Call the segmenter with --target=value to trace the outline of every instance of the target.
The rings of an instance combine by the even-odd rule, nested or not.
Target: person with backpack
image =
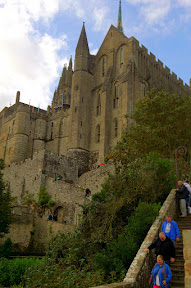
[[[185,217],[187,216],[186,203],[186,198],[188,197],[189,193],[189,192],[186,187],[182,182],[183,181],[178,181],[178,187],[175,191],[178,199],[179,199],[180,207],[181,214],[180,217]]]
[[[170,268],[168,264],[166,264],[164,260],[162,255],[158,255],[157,258],[157,262],[154,266],[151,272],[149,283],[149,288],[162,288],[164,287],[169,288],[169,283],[172,278],[172,273]]]

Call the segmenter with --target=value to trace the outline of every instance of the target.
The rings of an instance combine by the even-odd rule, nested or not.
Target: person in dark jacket
[[[181,216],[179,217],[185,217],[187,216],[186,203],[186,199],[189,194],[189,193],[187,189],[183,183],[181,182],[183,181],[178,181],[178,188],[174,191],[176,191],[177,198],[179,199],[180,205]]]
[[[162,232],[160,232],[159,236],[149,247],[144,250],[145,252],[149,252],[153,249],[155,248],[155,252],[156,256],[161,255],[163,256],[165,263],[167,263],[169,265],[175,262],[175,248],[173,243],[170,238],[169,238]]]

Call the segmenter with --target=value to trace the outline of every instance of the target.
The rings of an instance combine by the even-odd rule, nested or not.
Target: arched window
[[[113,101],[113,108],[118,108],[119,106],[119,85],[116,85],[115,88],[115,93]]]
[[[102,77],[106,76],[105,75],[105,58],[103,56],[102,65]]]
[[[121,48],[120,51],[120,68],[124,67],[123,66],[123,48]]]
[[[115,119],[114,124],[114,134],[116,138],[118,135],[118,123],[117,119]]]
[[[100,94],[99,92],[97,99],[97,103],[96,112],[97,116],[101,114],[101,99]]]
[[[97,125],[97,130],[96,128],[97,132],[96,130],[97,138],[97,143],[101,142],[100,141],[100,125]]]

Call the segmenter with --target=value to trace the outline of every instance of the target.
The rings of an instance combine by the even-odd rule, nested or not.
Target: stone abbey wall
[[[32,159],[30,158],[18,163],[14,163],[4,168],[4,180],[11,191],[14,221],[10,228],[10,233],[5,236],[0,242],[1,244],[8,236],[12,239],[14,246],[26,253],[32,248],[37,253],[43,252],[47,249],[49,241],[59,230],[66,232],[72,231],[79,223],[81,215],[81,206],[89,202],[85,195],[85,189],[89,188],[93,194],[101,191],[101,185],[108,174],[114,167],[108,164],[84,173],[79,177],[78,163],[74,157],[63,157],[46,152],[43,150],[34,154]],[[38,207],[38,194],[40,190],[40,186],[44,186],[54,203],[47,207]],[[50,215],[56,216],[56,221],[48,221]],[[84,161],[82,156],[81,161]]]

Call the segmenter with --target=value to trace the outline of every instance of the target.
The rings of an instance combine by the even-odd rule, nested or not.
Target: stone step
[[[177,266],[184,266],[184,259],[182,258],[180,259],[175,259],[175,261],[174,265]]]
[[[176,267],[175,268],[171,268],[171,272],[172,272],[174,278],[174,275],[184,275],[184,267],[178,267],[180,268]]]
[[[179,274],[173,274],[172,280],[175,281],[184,281],[184,274],[180,275],[181,274],[177,275]]]
[[[184,281],[177,281],[171,280],[170,284],[171,282],[171,287],[173,288],[178,287],[182,288],[180,287],[184,287]]]

